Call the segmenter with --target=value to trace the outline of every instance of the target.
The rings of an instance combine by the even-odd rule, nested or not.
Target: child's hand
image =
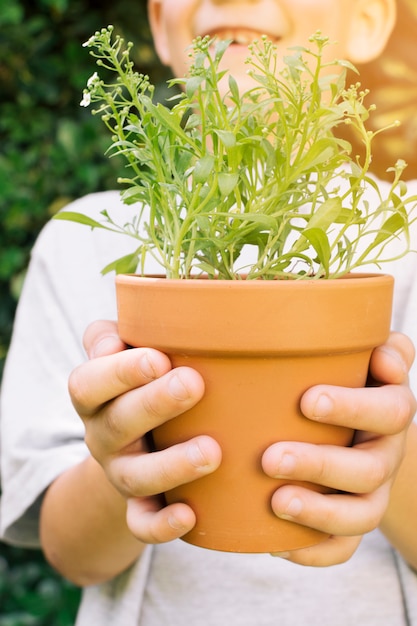
[[[189,531],[195,525],[195,515],[188,505],[180,503],[164,507],[156,495],[215,470],[220,463],[221,453],[218,444],[211,438],[202,436],[160,452],[149,453],[144,435],[153,428],[190,408],[199,401],[204,392],[204,382],[194,370],[187,368],[172,369],[168,358],[158,351],[144,348],[128,349],[118,337],[115,323],[101,321],[92,324],[85,334],[84,343],[90,360],[75,370],[71,376],[69,387],[74,406],[85,424],[87,445],[92,455],[102,466],[108,479],[127,501],[127,524],[134,536],[146,543],[164,542],[178,537]]]
[[[194,512],[183,503],[164,508],[156,494],[215,470],[220,463],[221,453],[216,441],[204,436],[161,452],[149,454],[144,435],[154,427],[186,410],[198,402],[204,391],[203,381],[195,371],[187,368],[172,369],[167,357],[153,349],[126,349],[117,335],[116,326],[109,322],[97,322],[89,328],[85,337],[85,346],[91,360],[76,370],[71,376],[70,389],[75,407],[85,423],[87,444],[93,456],[103,468],[109,480],[127,501],[127,523],[134,536],[146,543],[164,542],[185,534],[195,523]],[[292,552],[285,556],[295,562],[307,565],[329,565],[344,561],[353,554],[363,534],[378,526],[386,509],[393,480],[403,457],[406,435],[416,404],[407,384],[407,376],[414,354],[410,343],[403,335],[393,334],[387,344],[373,352],[370,373],[383,386],[358,389],[318,386],[309,390],[302,399],[302,412],[311,419],[353,427],[358,431],[352,448],[313,445],[290,442],[276,443],[265,452],[263,466],[267,474],[297,480],[305,480],[326,485],[342,493],[322,495],[300,487],[285,485],[274,494],[272,505],[276,514],[329,533],[332,537],[315,547]]]
[[[414,349],[406,337],[393,333],[386,344],[374,351],[370,366],[370,376],[382,386],[351,389],[327,386],[318,386],[308,390],[302,399],[301,407],[305,416],[313,420],[351,427],[358,431],[352,448],[285,442],[274,444],[264,453],[263,466],[268,475],[295,480],[305,480],[325,485],[341,493],[323,495],[298,486],[286,485],[277,490],[272,499],[272,505],[276,515],[331,534],[330,538],[317,546],[281,555],[296,563],[319,566],[335,564],[347,560],[356,549],[362,536],[379,525],[387,508],[394,479],[405,453],[405,444],[408,428],[416,408],[416,402],[407,384],[408,372],[414,357]]]

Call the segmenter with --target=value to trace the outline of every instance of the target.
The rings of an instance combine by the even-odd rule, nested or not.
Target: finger
[[[94,322],[88,326],[84,334],[83,341],[84,347],[90,359],[115,353],[126,349],[126,345],[120,338],[118,334],[116,322],[110,321],[102,320]]]
[[[132,452],[137,450],[136,444],[145,434],[168,420],[173,418],[194,406],[201,398],[204,392],[204,383],[200,375],[190,368],[182,367],[173,370],[161,377],[143,386],[123,394],[110,403],[103,406],[102,410],[88,416],[84,412],[84,421],[86,429],[85,440],[91,452],[95,458],[100,458],[102,454],[115,453],[125,449],[133,444]]]
[[[392,384],[401,384],[407,382],[408,374],[415,357],[415,350],[411,341],[404,335],[400,333],[391,333],[386,343],[373,351],[370,363],[370,373],[373,379],[379,383]]]
[[[409,388],[405,385],[387,385],[380,387],[370,387],[353,389],[333,386],[318,385],[306,391],[301,400],[301,410],[306,417],[315,421],[344,426],[358,430],[375,432],[384,435],[399,433],[410,423],[416,409],[415,399]]]
[[[305,481],[325,486],[329,488],[352,493],[364,494],[373,492],[393,476],[403,455],[404,438],[400,435],[393,437],[381,437],[358,445],[353,448],[286,442],[275,444],[269,447],[263,455],[262,463],[265,473],[274,478],[295,481]]]
[[[374,529],[378,526],[387,507],[389,495],[389,488],[385,486],[370,494],[361,495],[345,494],[321,494],[300,486],[286,485],[277,490],[272,497],[271,503],[273,511],[279,518],[296,522],[300,524],[332,535],[343,536],[353,536],[362,535]]]
[[[99,407],[116,397],[130,390],[143,385],[165,374],[171,367],[168,357],[158,351],[146,348],[138,348],[117,353],[109,356],[99,357],[83,364],[72,372],[69,381],[69,389],[72,401],[78,413],[82,416],[87,416],[95,413]]]
[[[161,508],[158,500],[151,498],[147,500],[131,498],[127,503],[127,523],[128,527],[134,536],[139,540],[147,544],[155,544],[171,541],[182,536],[191,530],[194,526],[196,521],[195,514],[189,506],[183,503],[177,503]]]
[[[272,556],[277,556],[290,561],[296,564],[315,567],[326,567],[343,563],[349,560],[357,549],[361,541],[362,537],[349,537],[331,536],[319,544],[311,547],[284,553],[273,553]]]
[[[111,461],[106,469],[108,477],[122,495],[126,497],[146,497],[162,493],[181,485],[197,479],[214,471],[219,467],[221,460],[221,451],[217,442],[210,437],[200,436],[186,442],[175,445],[162,451],[146,454],[135,454],[117,457]]]

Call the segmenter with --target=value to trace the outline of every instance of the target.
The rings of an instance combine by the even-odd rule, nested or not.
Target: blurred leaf
[[[12,2],[9,0],[0,0],[0,26],[15,25],[21,22],[23,15],[23,9],[18,1]]]

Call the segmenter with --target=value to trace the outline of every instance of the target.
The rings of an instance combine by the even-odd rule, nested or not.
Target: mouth
[[[205,32],[203,36],[207,36],[223,41],[231,41],[231,45],[248,46],[256,40],[266,37],[274,43],[278,42],[280,38],[267,32],[263,32],[246,28],[221,28],[219,29],[215,29]]]

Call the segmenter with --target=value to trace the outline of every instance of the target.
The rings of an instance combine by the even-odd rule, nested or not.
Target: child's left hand
[[[338,492],[330,494],[320,494],[299,486],[286,485],[277,490],[272,499],[272,507],[277,516],[329,533],[329,538],[317,546],[279,555],[299,564],[315,566],[324,566],[344,562],[354,553],[363,535],[379,526],[389,503],[391,489],[398,469],[404,457],[407,432],[416,408],[416,402],[408,386],[408,373],[414,357],[414,350],[411,343],[404,335],[392,333],[387,343],[373,352],[370,365],[370,375],[380,386],[352,389],[320,385],[310,389],[303,396],[301,406],[304,415],[310,419],[354,428],[357,431],[352,448],[291,442],[281,442],[273,445],[264,453],[263,470],[270,476],[294,480],[305,480],[327,486]]]

